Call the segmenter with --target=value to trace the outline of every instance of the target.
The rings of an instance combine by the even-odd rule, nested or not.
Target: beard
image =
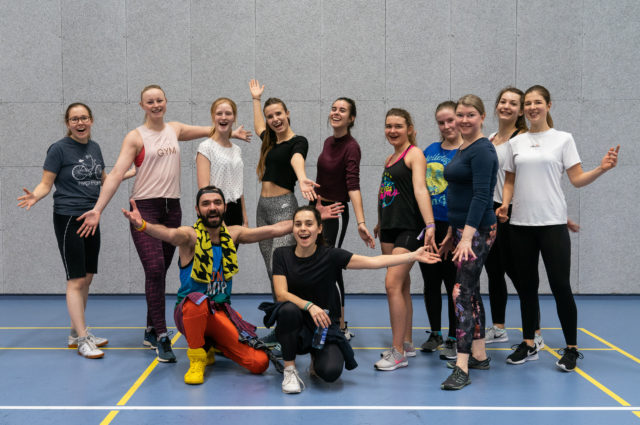
[[[223,219],[222,216],[218,215],[212,216],[206,216],[198,215],[198,216],[202,221],[205,227],[211,228],[215,229],[220,227],[222,223]]]

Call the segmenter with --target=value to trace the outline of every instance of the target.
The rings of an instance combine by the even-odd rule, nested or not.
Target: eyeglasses
[[[73,124],[78,124],[79,122],[84,123],[88,123],[91,119],[91,117],[87,116],[82,116],[78,117],[72,117],[68,119],[69,122]]]

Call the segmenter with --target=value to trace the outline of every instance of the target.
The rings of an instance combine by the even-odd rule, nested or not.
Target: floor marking
[[[640,406],[515,406],[406,406],[399,406],[395,405],[387,406],[374,405],[310,406],[275,406],[271,405],[265,406],[162,406],[130,406],[119,405],[115,406],[0,406],[0,410],[34,410],[67,411],[71,410],[86,411],[94,411],[111,410],[116,412],[121,411],[250,411],[262,411],[331,410],[386,410],[399,411],[410,410],[433,411],[449,411],[453,410],[462,411],[576,411],[614,411],[622,412],[640,410]],[[101,424],[106,423],[108,416]]]
[[[577,328],[580,330],[595,339],[599,341],[608,346],[614,350],[619,352],[625,356],[629,358],[638,363],[640,363],[640,359],[623,350],[611,343],[583,328]]]
[[[120,400],[117,404],[119,410],[111,409],[109,413],[103,420],[99,425],[106,425],[110,424],[112,420],[116,417],[120,410],[127,410],[129,409],[124,409],[126,404],[159,363],[156,357],[147,368],[138,378],[125,394]],[[180,338],[181,334],[182,333],[178,332],[171,341],[172,345]]]
[[[613,399],[623,406],[628,407],[632,405],[595,379],[585,372],[576,366],[575,371],[577,373]],[[546,347],[542,350],[548,352],[558,359],[562,358],[557,352],[549,349]],[[636,411],[639,409],[630,409],[636,416],[640,418],[640,411]]]

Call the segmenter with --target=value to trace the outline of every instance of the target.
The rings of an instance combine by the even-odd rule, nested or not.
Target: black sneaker
[[[484,360],[480,361],[476,359],[471,355],[468,361],[468,369],[489,370],[490,368],[490,363],[491,359],[492,358],[488,357]],[[448,361],[446,366],[450,369],[454,369],[456,365],[456,360]]]
[[[538,360],[538,355],[536,346],[531,347],[527,345],[528,344],[524,341],[518,345],[511,346],[514,352],[507,357],[506,362],[510,364],[514,364],[517,365],[525,363],[527,361]]]
[[[424,342],[421,346],[422,351],[429,352],[433,352],[437,350],[443,343],[443,339],[441,335],[439,334],[431,333],[427,341]]]
[[[157,335],[155,329],[151,328],[149,331],[145,330],[144,334],[143,345],[144,345],[151,348],[151,349],[155,349],[157,346]]]
[[[174,363],[176,362],[176,357],[172,350],[171,342],[168,336],[162,336],[157,342],[156,352],[157,354],[157,359],[159,362]]]
[[[459,367],[455,366],[452,373],[441,385],[441,390],[459,390],[463,388],[471,383],[468,373],[466,373]]]
[[[452,338],[447,338],[440,352],[440,359],[445,360],[455,360],[457,357],[457,341]]]
[[[584,358],[583,354],[579,352],[576,348],[571,347],[566,347],[566,348],[559,350],[558,353],[562,352],[562,358],[556,362],[556,366],[562,370],[566,372],[570,372],[574,371],[576,367],[576,363],[577,359],[582,359]]]

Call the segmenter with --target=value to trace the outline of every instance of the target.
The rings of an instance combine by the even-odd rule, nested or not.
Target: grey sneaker
[[[509,338],[506,330],[495,326],[493,326],[487,330],[485,334],[485,343],[487,344],[503,342],[508,342]]]
[[[108,344],[108,339],[96,336],[91,333],[87,327],[87,337],[93,340],[94,344],[98,347],[102,347]],[[78,335],[76,331],[72,329],[68,337],[68,348],[78,348]]]
[[[159,362],[170,363],[176,363],[176,357],[172,350],[171,341],[168,336],[164,336],[157,340],[157,345],[156,349],[157,359]]]
[[[277,345],[279,343],[276,336],[275,331],[275,329],[273,329],[265,336],[259,339],[266,345],[266,346],[270,348]]]
[[[463,388],[471,383],[468,373],[465,373],[462,369],[457,366],[455,366],[452,373],[441,385],[441,390],[459,390]]]
[[[282,393],[293,394],[300,393],[305,387],[304,383],[299,376],[297,369],[293,366],[287,366],[284,370],[283,374],[282,389]]]
[[[490,368],[490,363],[491,359],[492,358],[488,357],[484,360],[480,361],[476,359],[471,355],[468,361],[468,369],[489,370]],[[447,368],[452,369],[456,367],[456,360],[452,360],[447,362]]]
[[[457,341],[452,338],[447,338],[440,352],[440,359],[445,360],[455,360],[457,357]]]
[[[348,326],[348,322],[344,321],[345,325],[343,329],[342,327],[341,330],[345,337],[348,342],[349,340],[350,342],[351,338],[355,337],[355,334],[349,330]]]
[[[383,357],[373,365],[377,370],[386,371],[391,371],[401,367],[407,367],[408,365],[407,357],[403,353],[399,353],[394,347],[390,350],[385,351]]]
[[[403,344],[404,353],[406,357],[415,357],[416,355],[416,350],[412,342],[406,341]]]
[[[433,352],[437,350],[443,343],[443,340],[442,335],[439,334],[431,333],[427,341],[424,342],[421,346],[422,351],[429,352]]]
[[[534,341],[538,351],[539,351],[545,348],[544,340],[542,335],[536,333],[534,337]]]
[[[77,350],[78,348],[78,354],[86,358],[95,359],[102,358],[104,355],[103,351],[99,350],[91,339],[87,337],[79,337],[77,341],[78,343]]]

